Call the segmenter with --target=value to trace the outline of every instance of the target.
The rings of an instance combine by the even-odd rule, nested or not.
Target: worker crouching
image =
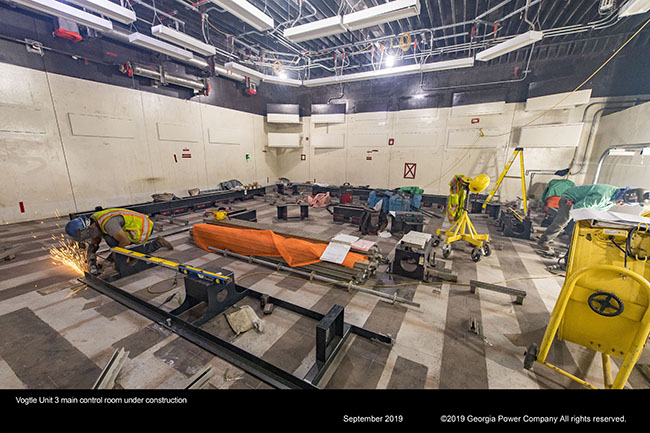
[[[570,213],[572,209],[587,208],[598,210],[607,210],[615,205],[641,205],[650,203],[650,193],[643,189],[638,188],[632,189],[628,187],[624,188],[602,184],[595,184],[572,187],[567,189],[561,194],[559,202],[558,210],[552,222],[546,230],[540,237],[537,242],[538,247],[544,251],[553,251],[549,243],[560,235],[560,234],[570,222],[572,218]]]
[[[126,209],[114,208],[96,211],[91,217],[83,216],[71,220],[65,227],[66,234],[79,242],[87,244],[87,259],[88,269],[91,274],[96,275],[101,274],[101,269],[96,260],[96,254],[103,238],[110,247],[124,247],[134,244],[144,244],[144,254],[150,254],[163,247],[172,251],[173,247],[170,242],[160,236],[151,241],[147,242],[153,231],[153,221],[146,215]]]

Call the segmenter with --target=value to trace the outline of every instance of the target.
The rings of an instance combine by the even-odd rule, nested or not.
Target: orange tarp
[[[314,242],[301,239],[287,237],[277,234],[270,230],[262,230],[227,227],[208,224],[195,224],[192,229],[195,244],[206,251],[210,251],[208,247],[228,250],[234,253],[250,256],[269,257],[282,257],[288,265],[292,267],[307,265],[323,261],[320,258],[328,244],[323,242]],[[364,255],[355,253],[349,252],[341,265],[352,268],[356,262],[368,260]]]

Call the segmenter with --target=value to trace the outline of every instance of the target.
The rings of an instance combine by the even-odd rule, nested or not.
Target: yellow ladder
[[[494,186],[490,192],[482,207],[485,209],[488,203],[494,196],[496,192],[499,188],[503,180],[507,174],[514,162],[518,156],[520,160],[522,189],[523,199],[523,208],[524,214],[527,214],[527,204],[525,176],[524,161],[523,152],[524,148],[519,147],[514,150],[513,154],[510,159],[507,163]]]

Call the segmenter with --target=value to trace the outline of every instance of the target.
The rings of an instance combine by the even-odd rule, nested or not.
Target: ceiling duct
[[[207,84],[204,81],[187,78],[174,75],[167,73],[162,67],[158,70],[134,64],[130,64],[129,74],[152,79],[164,85],[169,84],[192,89],[197,93],[207,94],[208,88]]]

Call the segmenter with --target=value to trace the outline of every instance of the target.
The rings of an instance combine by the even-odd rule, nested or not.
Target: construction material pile
[[[292,267],[299,267],[303,270],[343,281],[364,282],[376,273],[376,269],[383,259],[378,249],[374,247],[367,251],[350,251],[342,264],[326,262],[320,258],[329,244],[329,239],[325,239],[299,231],[284,228],[279,231],[276,225],[272,231],[270,226],[248,221],[232,220],[217,221],[208,219],[202,224],[194,224],[191,233],[194,243],[200,248],[214,252],[214,248],[250,257],[263,258],[268,261]]]

